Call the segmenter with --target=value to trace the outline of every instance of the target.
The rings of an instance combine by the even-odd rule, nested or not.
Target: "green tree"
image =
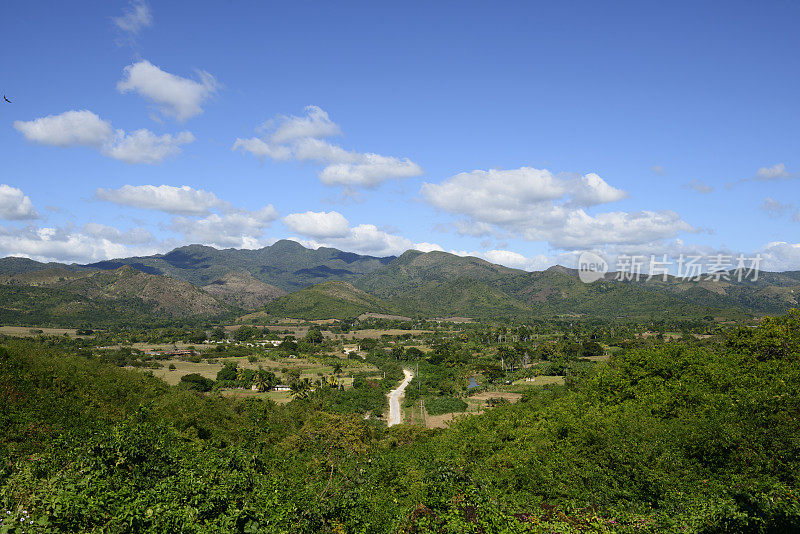
[[[222,380],[229,381],[233,381],[237,380],[238,367],[236,363],[232,362],[227,362],[223,368],[218,371],[216,379],[218,381]]]
[[[319,329],[315,328],[311,328],[308,332],[305,337],[305,341],[309,343],[315,344],[322,343],[324,339],[323,335]]]
[[[234,340],[242,342],[243,341],[247,341],[254,338],[258,336],[260,332],[257,328],[247,325],[243,325],[234,331],[233,336]]]
[[[197,391],[207,392],[213,388],[214,381],[197,373],[193,373],[182,376],[179,384],[182,388]]]
[[[227,335],[225,329],[219,325],[218,327],[214,328],[211,334],[211,339],[217,341],[221,341],[227,339]]]
[[[207,337],[205,330],[196,330],[189,333],[187,337],[189,343],[195,343],[199,344],[206,341]]]

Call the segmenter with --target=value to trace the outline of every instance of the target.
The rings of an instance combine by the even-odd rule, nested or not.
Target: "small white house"
[[[275,385],[273,388],[274,391],[290,391],[291,389],[292,388],[288,385],[280,384],[279,385]]]

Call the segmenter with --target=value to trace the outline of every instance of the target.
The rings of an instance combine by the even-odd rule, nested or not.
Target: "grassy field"
[[[564,376],[538,376],[530,379],[522,379],[514,381],[512,385],[515,386],[534,386],[557,385],[564,385]]]
[[[178,384],[182,376],[189,374],[196,373],[206,378],[215,379],[220,369],[228,362],[234,362],[241,368],[256,370],[260,367],[275,374],[281,382],[286,382],[288,372],[296,369],[301,371],[300,379],[307,378],[313,382],[323,377],[328,378],[334,375],[332,366],[323,363],[302,358],[273,359],[261,358],[255,362],[251,362],[245,357],[218,358],[217,363],[211,363],[204,361],[197,363],[179,360],[166,360],[162,362],[164,367],[157,369],[140,369],[144,371],[150,371],[157,377],[172,385]],[[357,360],[341,360],[342,369],[340,380],[346,388],[352,386],[353,379],[350,375],[357,372],[374,373],[375,378],[379,376],[379,369],[365,362]],[[176,369],[168,370],[171,363]]]
[[[285,404],[292,400],[291,392],[283,391],[255,392],[251,390],[241,389],[223,389],[220,393],[224,396],[240,399],[251,398],[257,398],[268,399],[280,404]]]
[[[201,353],[213,349],[214,345],[193,344],[178,342],[174,343],[136,343],[124,345],[125,347],[137,349],[143,351],[159,351],[182,350],[188,350],[191,346],[196,352]],[[122,345],[109,345],[104,348],[122,348]]]
[[[16,337],[30,337],[40,335],[56,335],[61,336],[66,334],[71,337],[88,337],[86,336],[76,336],[76,329],[54,328],[26,327],[14,326],[0,326],[0,334]],[[37,332],[41,329],[41,333]]]
[[[412,330],[390,329],[369,329],[365,330],[361,330],[349,332],[343,335],[343,339],[379,339],[382,335],[398,336],[406,334],[416,335],[433,333],[431,330]]]
[[[216,379],[217,372],[222,368],[222,363],[210,364],[206,362],[196,363],[185,361],[173,360],[175,361],[164,362],[164,367],[157,369],[148,369],[140,368],[144,371],[150,371],[155,376],[163,380],[171,385],[176,385],[180,382],[180,378],[185,375],[193,373],[197,373],[207,378]],[[169,371],[168,367],[172,363],[177,369]]]

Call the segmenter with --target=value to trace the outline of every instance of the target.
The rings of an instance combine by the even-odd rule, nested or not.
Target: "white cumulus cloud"
[[[590,173],[568,182],[567,193],[571,198],[573,203],[580,206],[592,206],[602,204],[615,202],[627,197],[627,193],[610,185],[595,173]]]
[[[179,187],[167,185],[142,185],[138,186],[126,185],[118,189],[110,189],[98,188],[95,192],[96,198],[117,204],[146,209],[155,210],[178,215],[208,215],[212,208],[227,208],[228,203],[218,198],[214,193],[184,185]]]
[[[112,158],[131,164],[156,164],[170,157],[182,153],[181,145],[188,144],[195,141],[194,135],[186,130],[175,135],[167,134],[159,136],[146,129],[140,129],[128,134],[119,130],[116,139],[103,149],[103,153]]]
[[[232,149],[240,149],[245,152],[249,152],[260,158],[266,157],[280,161],[286,161],[292,159],[292,151],[289,147],[281,145],[272,145],[258,138],[252,138],[248,139],[237,139]]]
[[[273,143],[286,143],[300,139],[309,138],[317,139],[334,136],[341,134],[339,126],[332,121],[326,112],[317,106],[307,106],[305,116],[280,116],[263,124],[260,128],[267,131],[273,130],[268,139]]]
[[[296,213],[290,214],[283,218],[284,224],[296,233],[318,239],[326,238],[345,237],[350,231],[348,220],[341,214],[335,211],[327,212],[318,212],[309,211],[302,213]]]
[[[361,224],[347,229],[346,234],[340,236],[315,239],[311,233],[302,234],[313,239],[292,238],[305,246],[316,249],[322,246],[374,256],[382,256],[399,255],[408,250],[413,249],[427,252],[437,250],[442,251],[442,247],[437,244],[425,242],[415,243],[409,239],[386,231],[372,224]]]
[[[615,243],[645,243],[657,239],[673,237],[676,233],[695,230],[673,211],[610,212],[591,215],[584,209],[617,201],[626,197],[627,193],[610,185],[596,174],[590,173],[583,176],[565,175],[554,175],[550,171],[525,167],[511,170],[477,170],[456,175],[438,184],[426,183],[421,190],[423,199],[438,209],[464,218],[452,224],[461,235],[484,236],[493,233],[520,237],[532,241],[545,241],[555,248],[572,249]]]
[[[245,139],[237,138],[231,149],[250,153],[258,157],[267,157],[279,161],[295,160],[300,161],[314,161],[323,166],[319,174],[320,180],[327,185],[335,186],[372,188],[390,179],[399,179],[421,175],[423,171],[419,165],[406,158],[400,158],[372,153],[363,153],[347,150],[326,140],[326,138],[340,134],[339,126],[332,122],[326,112],[317,106],[307,106],[305,116],[279,116],[261,125],[264,136]]]
[[[230,211],[223,214],[213,213],[201,219],[182,217],[175,217],[169,226],[170,230],[181,233],[187,241],[224,248],[230,247],[239,248],[258,248],[265,245],[264,236],[264,231],[278,216],[277,211],[271,204],[257,211],[250,211],[242,209]]]
[[[142,129],[127,133],[123,130],[113,128],[110,122],[102,119],[93,112],[86,110],[64,112],[58,115],[51,115],[29,121],[14,121],[14,127],[28,140],[39,144],[64,147],[85,146],[94,148],[104,155],[131,164],[156,164],[182,152],[181,146],[192,142],[196,139],[188,130],[174,135],[166,134],[159,136],[148,130]]]
[[[186,186],[154,185],[126,185],[118,189],[110,189],[98,188],[95,192],[95,198],[121,205],[158,211],[175,215],[167,224],[159,224],[162,230],[181,234],[183,242],[196,243],[226,248],[258,248],[267,244],[264,237],[264,232],[278,216],[277,210],[270,204],[253,211],[232,206],[230,203],[219,198],[212,192]],[[141,232],[118,235],[114,232],[101,227],[86,226],[86,232],[109,239],[125,239],[129,242],[147,237]]]
[[[370,187],[374,187],[386,180],[403,178],[421,175],[423,171],[419,165],[407,159],[401,159],[370,153],[366,154],[358,154],[355,163],[333,163],[326,166],[318,176],[325,185],[332,185]]]
[[[609,212],[591,216],[581,209],[560,214],[557,225],[542,228],[532,227],[526,229],[522,234],[527,240],[546,241],[556,248],[572,250],[589,248],[604,245],[631,244],[642,244],[670,238],[682,232],[694,232],[698,231],[676,213],[670,210],[629,212]]]
[[[140,227],[132,228],[126,231],[122,231],[114,227],[92,222],[84,225],[81,230],[82,233],[90,237],[106,240],[111,243],[131,245],[141,245],[153,243],[155,240],[154,236],[147,230]]]
[[[84,263],[137,255],[148,255],[165,251],[165,244],[125,244],[127,232],[119,232],[118,236],[112,229],[88,228],[89,232],[95,231],[94,235],[72,228],[27,226],[22,228],[0,227],[0,255],[5,256],[9,255],[26,257],[39,261],[79,262]],[[127,233],[130,242],[136,241],[135,233]]]
[[[74,146],[87,146],[99,148],[115,136],[115,132],[110,122],[104,120],[92,112],[87,110],[69,111],[56,115],[51,115],[30,121],[14,121],[14,127],[28,140],[39,144],[65,147]]]
[[[433,243],[423,242],[413,244],[413,249],[423,252],[444,251],[444,250],[440,245]]]
[[[475,252],[468,255],[479,257],[493,263],[512,268],[520,269],[528,271],[541,270],[546,268],[552,265],[552,259],[542,254],[531,257],[527,257],[516,252],[505,250],[490,250],[485,252]]]
[[[800,270],[800,243],[778,242],[770,242],[757,252],[761,255],[762,261],[760,268],[764,270],[775,271]]]
[[[162,114],[183,121],[203,113],[202,104],[217,91],[218,85],[214,77],[205,71],[198,71],[199,81],[185,78],[166,72],[144,59],[124,68],[123,79],[118,82],[117,89],[122,93],[135,92],[155,103]]]
[[[22,190],[5,184],[0,184],[0,219],[11,220],[24,220],[35,219],[39,217],[39,213],[35,210],[30,198],[25,195]]]

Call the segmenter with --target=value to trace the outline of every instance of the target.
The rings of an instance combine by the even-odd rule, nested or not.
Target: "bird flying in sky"
[[[5,102],[10,103],[12,103],[12,101],[10,101],[4,94],[4,98]]]

